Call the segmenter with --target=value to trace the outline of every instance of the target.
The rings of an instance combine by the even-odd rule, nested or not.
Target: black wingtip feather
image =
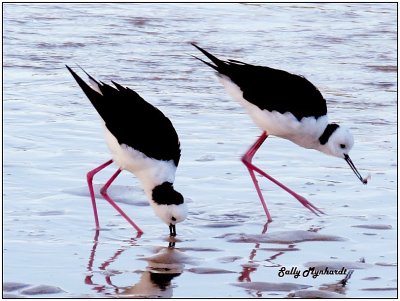
[[[119,91],[123,91],[127,89],[125,88],[119,84],[114,81],[111,81],[114,85]]]
[[[218,67],[214,65],[210,64],[212,63],[207,62],[200,58],[193,55],[191,55],[192,57],[198,60],[214,69],[218,71]]]
[[[99,82],[95,79],[89,74],[79,65],[77,64],[78,67],[88,76],[90,80],[94,81],[95,83],[99,85]]]
[[[103,109],[101,103],[102,95],[96,91],[94,90],[80,77],[67,65],[66,66],[66,67],[72,75],[76,81],[90,101],[99,114],[103,117],[104,115]],[[101,85],[98,86],[101,88]]]
[[[199,59],[199,60],[215,69],[220,72],[221,72],[221,68],[223,68],[226,64],[225,62],[219,59],[208,52],[194,43],[191,43],[191,45],[198,49],[200,51],[212,61],[216,66],[210,64],[196,57],[195,58]]]
[[[65,65],[66,67],[72,75],[78,84],[90,100],[90,94],[91,96],[92,92],[96,92],[84,81],[67,65]]]
[[[229,62],[243,65],[249,65],[247,63],[237,60],[232,59],[228,59]]]

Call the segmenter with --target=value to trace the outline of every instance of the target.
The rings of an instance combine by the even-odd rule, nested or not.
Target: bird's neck
[[[332,135],[336,130],[340,126],[334,123],[328,123],[318,140],[318,146],[316,149],[328,155],[333,155],[333,154],[329,146],[329,140]]]
[[[331,150],[330,149],[327,144],[321,144],[319,143],[317,147],[315,149],[323,153],[331,156],[333,155]]]
[[[165,182],[173,183],[175,179],[176,166],[174,165],[172,160],[168,161],[162,161],[158,162],[154,168],[147,168],[134,172],[137,178],[141,181],[144,191],[149,199],[152,199],[153,190],[156,186],[160,185]]]

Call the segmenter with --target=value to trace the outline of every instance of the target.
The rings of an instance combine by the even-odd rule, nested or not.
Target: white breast
[[[143,153],[132,148],[124,144],[120,145],[114,135],[104,126],[105,136],[106,142],[112,154],[113,160],[121,169],[126,170],[132,173],[140,180],[149,199],[152,199],[152,189],[156,186],[161,184],[166,181],[173,183],[175,179],[176,167],[173,160],[165,161],[158,160],[148,157]]]

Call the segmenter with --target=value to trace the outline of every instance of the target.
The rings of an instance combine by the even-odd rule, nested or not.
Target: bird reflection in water
[[[117,272],[105,273],[108,266],[117,260],[123,252],[136,245],[138,237],[130,239],[127,246],[120,247],[111,257],[103,262],[98,268],[100,273],[104,274],[105,284],[93,283],[93,266],[99,241],[99,232],[96,233],[87,268],[88,274],[85,278],[85,283],[92,286],[96,292],[109,296],[123,298],[160,298],[158,297],[168,298],[173,296],[173,287],[171,284],[171,280],[183,273],[185,256],[181,251],[175,249],[175,239],[171,238],[167,247],[159,247],[156,253],[149,257],[145,258],[148,264],[145,271],[143,271],[138,282],[131,286],[119,285],[112,282],[111,277],[122,272]]]
[[[313,285],[309,285],[310,289],[305,289],[301,288],[292,292],[287,295],[288,298],[343,298],[346,293],[348,283],[354,270],[350,270],[342,280],[321,285],[318,289],[312,289]],[[257,253],[261,246],[261,242],[257,242],[250,252],[248,262],[243,267],[238,278],[238,283],[252,283],[251,274],[257,271],[257,270],[260,265],[261,261],[255,260]],[[262,267],[278,267],[283,266],[275,261],[276,259],[287,252],[292,251],[297,251],[299,250],[294,242],[288,242],[287,247],[281,248],[261,248],[265,251],[272,251],[274,254],[262,261]],[[265,292],[274,291],[271,289],[260,289],[256,286],[250,290],[251,286],[246,286],[246,291],[253,297],[262,297]],[[308,232],[318,232],[323,228],[313,226],[308,229]],[[266,234],[268,228],[269,222],[266,222],[262,231],[262,235]],[[266,282],[266,288],[270,284]],[[263,282],[257,282],[259,284]],[[278,283],[276,283],[278,288]]]
[[[254,247],[250,253],[248,264],[243,266],[243,269],[238,278],[239,283],[240,282],[251,282],[250,274],[256,271],[258,265],[254,263],[254,259],[257,253],[257,251],[260,247],[260,243],[256,243]],[[267,261],[271,261],[277,257],[283,254],[283,252],[279,252],[278,254],[275,254],[268,259],[267,260]],[[270,222],[267,222],[264,226],[262,231],[261,234],[266,234],[267,230],[268,230],[268,226]]]
[[[242,270],[238,278],[238,282],[252,282],[251,278],[251,274],[257,271],[259,264],[254,260],[261,245],[258,241],[250,252],[248,264],[244,265]],[[268,248],[268,252],[269,251],[275,252],[271,256],[265,259],[263,263],[263,267],[267,267],[266,262],[269,263],[268,267],[279,267],[282,265],[275,262],[276,259],[284,254],[289,251],[297,251],[296,244],[289,243],[286,248]],[[269,226],[270,222],[266,222],[261,233],[262,235],[266,234]],[[307,231],[317,232],[321,229],[319,228],[311,228]],[[257,292],[255,297],[262,297],[261,292]],[[267,250],[265,247],[263,250]]]

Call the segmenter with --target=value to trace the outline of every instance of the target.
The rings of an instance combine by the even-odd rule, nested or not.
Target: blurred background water
[[[281,297],[330,292],[349,297],[396,297],[397,290],[397,3],[290,3],[236,4],[88,3],[53,3],[31,4],[4,3],[3,9],[3,292],[8,296],[49,297],[153,296],[194,297]],[[182,155],[174,186],[186,196],[190,210],[188,220],[178,226],[178,241],[174,250],[168,248],[167,228],[154,216],[136,179],[124,172],[109,192],[146,233],[140,238],[110,206],[98,197],[100,221],[104,229],[97,238],[84,174],[110,158],[102,136],[101,124],[97,114],[65,68],[65,64],[82,66],[93,76],[105,82],[113,80],[134,89],[148,101],[162,110],[172,121],[181,139]],[[200,54],[189,43],[194,41],[218,56],[281,69],[305,76],[318,87],[326,99],[331,121],[343,123],[351,129],[355,138],[352,158],[363,175],[371,172],[372,178],[367,187],[361,184],[344,161],[300,148],[285,140],[270,137],[255,157],[260,166],[326,212],[326,216],[315,217],[280,189],[259,178],[274,221],[263,236],[265,216],[246,170],[239,159],[260,133],[241,107],[227,95],[211,70],[191,56]],[[338,292],[325,285],[339,282],[340,276],[298,277],[278,277],[280,267],[306,269],[308,262],[333,263],[355,269],[347,287]],[[95,177],[97,188],[115,171],[110,169]],[[315,233],[322,236],[303,238],[305,234]],[[264,239],[270,234],[278,240]]]

